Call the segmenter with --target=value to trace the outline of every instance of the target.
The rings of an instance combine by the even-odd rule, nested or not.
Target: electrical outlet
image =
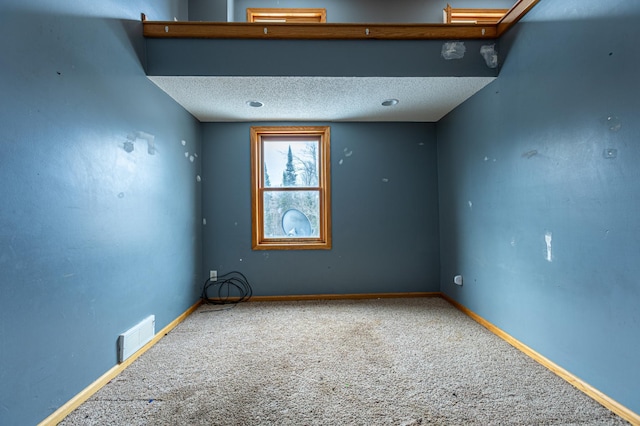
[[[210,280],[213,281],[217,281],[217,271],[215,270],[210,270]]]

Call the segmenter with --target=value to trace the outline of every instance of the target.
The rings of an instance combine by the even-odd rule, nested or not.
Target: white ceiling
[[[219,77],[149,76],[148,78],[168,94],[201,122],[266,121],[387,121],[436,122],[496,78],[494,77]],[[398,99],[400,103],[391,107],[381,106],[382,101],[392,98]],[[260,108],[249,107],[246,101],[260,101],[265,105]]]

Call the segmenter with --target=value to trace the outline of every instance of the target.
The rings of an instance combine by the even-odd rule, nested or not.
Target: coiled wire
[[[252,289],[246,277],[241,273],[237,271],[234,271],[218,276],[215,281],[210,278],[205,281],[202,292],[202,298],[203,302],[211,304],[233,304],[247,301],[252,295]]]

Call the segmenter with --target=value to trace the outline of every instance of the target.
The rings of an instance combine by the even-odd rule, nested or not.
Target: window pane
[[[252,250],[330,250],[332,246],[331,229],[330,126],[251,126],[251,186]]]
[[[319,160],[319,140],[311,140],[277,137],[263,137],[264,175],[264,187],[293,187],[298,186],[317,187],[319,182],[318,168]]]
[[[319,216],[320,214],[319,191],[264,191],[264,238],[315,238],[319,237]]]

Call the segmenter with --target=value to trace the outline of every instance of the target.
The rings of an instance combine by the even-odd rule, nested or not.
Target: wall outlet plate
[[[211,281],[217,281],[217,271],[215,270],[210,270],[210,277],[209,277]]]

